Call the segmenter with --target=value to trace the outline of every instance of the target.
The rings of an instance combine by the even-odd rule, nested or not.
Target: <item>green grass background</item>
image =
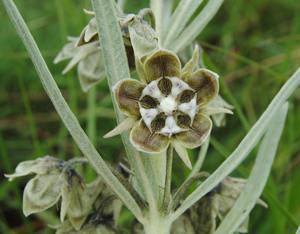
[[[212,130],[212,143],[203,168],[207,171],[212,171],[230,154],[263,111],[281,86],[300,65],[300,3],[296,0],[226,0],[217,15],[198,38],[205,52],[205,60],[209,67],[221,75],[221,93],[225,99],[235,106],[235,116],[228,116],[226,127]],[[8,183],[2,173],[11,173],[19,162],[43,156],[47,154],[67,159],[81,154],[55,112],[41,85],[24,48],[1,5],[0,10],[0,233],[54,233],[45,226],[55,220],[56,208],[37,216],[24,217],[22,213],[22,193],[26,180],[21,179]],[[81,91],[75,70],[63,77],[61,72],[65,64],[53,65],[52,60],[66,41],[66,35],[77,36],[89,18],[82,12],[83,8],[90,9],[89,1],[75,0],[58,0],[50,1],[28,0],[16,0],[16,4],[23,15],[66,99],[102,155],[113,164],[125,156],[120,138],[105,139],[101,137],[115,125],[114,115],[106,82],[101,82],[88,96]],[[249,234],[286,234],[295,233],[300,217],[300,92],[299,88],[290,101],[290,109],[286,125],[268,184],[262,197],[269,205],[268,210],[257,206],[251,214]],[[182,179],[182,175],[188,175],[188,171],[177,158],[174,163],[174,185],[178,185]],[[253,164],[255,151],[235,172],[234,176],[247,176]],[[127,0],[126,12],[136,12],[139,8],[148,6],[148,0]],[[192,151],[191,156],[192,160],[196,160],[197,151]],[[91,179],[91,174],[86,176]]]

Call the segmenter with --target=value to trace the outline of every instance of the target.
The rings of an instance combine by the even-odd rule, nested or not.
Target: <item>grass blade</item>
[[[169,44],[166,44],[167,48],[171,49],[176,52],[178,52],[182,49],[184,48],[194,40],[196,39],[196,38],[206,26],[218,11],[224,0],[210,0],[202,10],[200,14],[192,21],[180,35],[177,39]]]
[[[259,140],[266,130],[272,118],[300,84],[300,69],[298,69],[292,76],[283,86],[274,98],[265,111],[259,119],[254,125],[238,146],[233,152],[218,168],[210,177],[206,180],[192,193],[186,198],[182,204],[173,215],[172,219],[176,219],[206,194],[210,191],[216,186],[238,166],[248,155],[258,142]]]
[[[177,7],[176,7],[175,11],[172,15],[169,26],[168,27],[168,32],[166,36],[165,40],[163,44],[167,46],[167,45],[171,44],[171,43],[181,33],[191,17],[203,1],[204,0],[181,0]]]
[[[240,225],[242,224],[253,208],[258,200],[262,193],[269,176],[271,169],[276,153],[281,134],[283,130],[288,108],[287,102],[276,114],[272,120],[266,133],[264,137],[257,156],[253,169],[249,177],[246,185],[233,207],[230,211],[226,216],[218,228],[215,234],[221,234],[226,233],[230,234],[235,232]]]
[[[24,44],[30,56],[42,83],[47,93],[59,115],[75,141],[83,153],[89,160],[96,171],[111,188],[138,219],[141,219],[142,215],[141,209],[131,195],[113,174],[105,162],[96,150],[81,127],[78,121],[72,112],[64,99],[43,58],[27,26],[14,3],[12,0],[3,0],[5,8],[11,20]]]

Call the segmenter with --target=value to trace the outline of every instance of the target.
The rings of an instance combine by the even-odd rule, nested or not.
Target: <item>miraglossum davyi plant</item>
[[[213,123],[217,126],[224,124],[224,115],[231,112],[232,107],[223,100],[219,94],[219,76],[214,72],[204,67],[200,60],[199,46],[194,42],[196,38],[220,7],[222,0],[209,0],[200,12],[196,12],[202,1],[191,1],[181,0],[176,7],[172,8],[172,1],[150,0],[150,9],[143,9],[136,15],[123,13],[119,6],[123,6],[124,1],[102,0],[91,0],[94,11],[85,11],[93,17],[78,37],[73,38],[56,57],[55,62],[71,59],[64,72],[77,65],[80,82],[83,90],[87,91],[101,80],[107,78],[119,125],[104,136],[109,137],[121,134],[127,155],[126,166],[122,165],[118,171],[106,163],[90,141],[64,99],[23,19],[12,0],[2,0],[6,10],[25,46],[33,62],[44,87],[59,115],[86,159],[78,158],[66,162],[56,158],[47,156],[36,160],[21,162],[13,174],[6,176],[11,179],[31,174],[36,176],[26,184],[23,200],[23,211],[25,215],[42,212],[57,204],[60,209],[60,220],[50,226],[55,227],[57,234],[129,233],[166,234],[197,234],[218,234],[246,232],[249,213],[257,203],[265,205],[259,198],[267,181],[288,110],[287,100],[300,83],[300,71],[296,72],[278,93],[266,110],[237,147],[217,169],[211,173],[203,172],[201,167],[206,155]],[[263,139],[248,180],[228,177],[242,162],[261,139]],[[172,188],[172,167],[173,147],[186,166],[192,169],[190,174],[182,184],[176,188]],[[95,170],[98,176],[90,183],[85,183],[84,176],[75,169],[75,164],[87,161]],[[189,158],[188,150],[201,146],[199,156],[193,166]],[[124,225],[120,220],[128,219],[121,210],[125,205],[134,217],[132,223]],[[125,218],[118,220],[124,214]]]

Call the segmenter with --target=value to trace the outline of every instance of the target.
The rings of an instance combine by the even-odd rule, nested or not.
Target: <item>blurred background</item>
[[[300,2],[295,0],[226,0],[216,16],[199,36],[198,40],[205,53],[205,61],[208,67],[221,75],[221,95],[235,107],[235,115],[227,117],[227,123],[225,127],[213,130],[212,141],[207,159],[204,164],[204,170],[211,172],[230,154],[267,106],[281,86],[300,65]],[[22,212],[22,191],[27,180],[19,179],[10,183],[4,178],[3,173],[12,173],[19,162],[32,159],[46,155],[50,155],[66,159],[82,155],[78,149],[60,120],[43,89],[32,64],[1,5],[0,12],[0,233],[54,233],[46,226],[54,220],[56,208],[40,215],[25,218]],[[71,108],[104,158],[114,164],[125,156],[120,138],[105,139],[101,137],[116,124],[106,81],[102,82],[89,94],[82,92],[77,78],[76,69],[64,76],[60,74],[66,64],[53,65],[53,59],[66,42],[66,37],[78,35],[90,18],[82,12],[83,8],[92,9],[88,0],[58,0],[50,1],[28,0],[15,0],[41,50],[48,65]],[[251,214],[249,234],[285,234],[294,233],[300,220],[300,103],[300,88],[290,100],[290,108],[286,125],[268,184],[262,198],[268,203],[269,208],[256,207]],[[234,176],[247,177],[253,163],[256,150],[235,172]],[[174,187],[181,182],[183,175],[188,175],[188,170],[176,159],[174,163]],[[135,12],[149,4],[147,0],[127,0],[126,12]],[[191,159],[196,161],[197,151],[190,151]],[[94,176],[89,171],[86,179],[90,179]],[[126,217],[121,222],[129,222],[130,218]]]

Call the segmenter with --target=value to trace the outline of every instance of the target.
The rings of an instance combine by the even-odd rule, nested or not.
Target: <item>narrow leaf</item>
[[[238,146],[233,152],[218,168],[214,173],[197,188],[194,192],[189,195],[175,213],[172,218],[176,219],[206,194],[210,191],[215,187],[238,166],[239,166],[242,161],[245,160],[248,155],[258,142],[261,137],[264,133],[269,125],[272,118],[281,107],[297,88],[300,83],[300,69],[298,69],[289,80],[285,83],[281,89],[273,99],[265,111],[259,119],[254,125]]]
[[[246,185],[233,207],[230,211],[226,216],[218,228],[215,234],[221,234],[226,233],[230,234],[235,232],[248,216],[250,212],[253,208],[257,202],[262,193],[267,180],[270,173],[272,164],[275,157],[279,141],[283,130],[288,108],[287,102],[276,114],[272,120],[266,133],[264,137],[261,145],[253,168],[249,177]]]
[[[200,14],[188,25],[176,39],[175,41],[170,41],[170,44],[166,44],[166,47],[173,50],[173,51],[178,52],[182,49],[184,48],[196,39],[196,38],[211,20],[217,12],[222,4],[224,0],[209,0],[209,1],[202,10]]]
[[[167,25],[171,17],[172,1],[173,0],[150,0],[150,6],[155,16],[156,28],[155,28],[158,34],[160,41],[163,40],[165,32],[167,29],[165,26]]]
[[[60,116],[63,122],[82,152],[89,160],[96,171],[118,196],[137,218],[142,217],[142,212],[138,205],[130,194],[114,175],[104,161],[90,141],[64,99],[43,58],[26,24],[12,0],[3,0],[4,5],[7,12],[26,48],[30,56],[42,83],[55,108]]]
[[[174,13],[172,15],[168,28],[168,32],[165,40],[164,45],[168,45],[177,38],[177,37],[182,31],[192,16],[203,1],[204,0],[181,0],[176,8]]]

